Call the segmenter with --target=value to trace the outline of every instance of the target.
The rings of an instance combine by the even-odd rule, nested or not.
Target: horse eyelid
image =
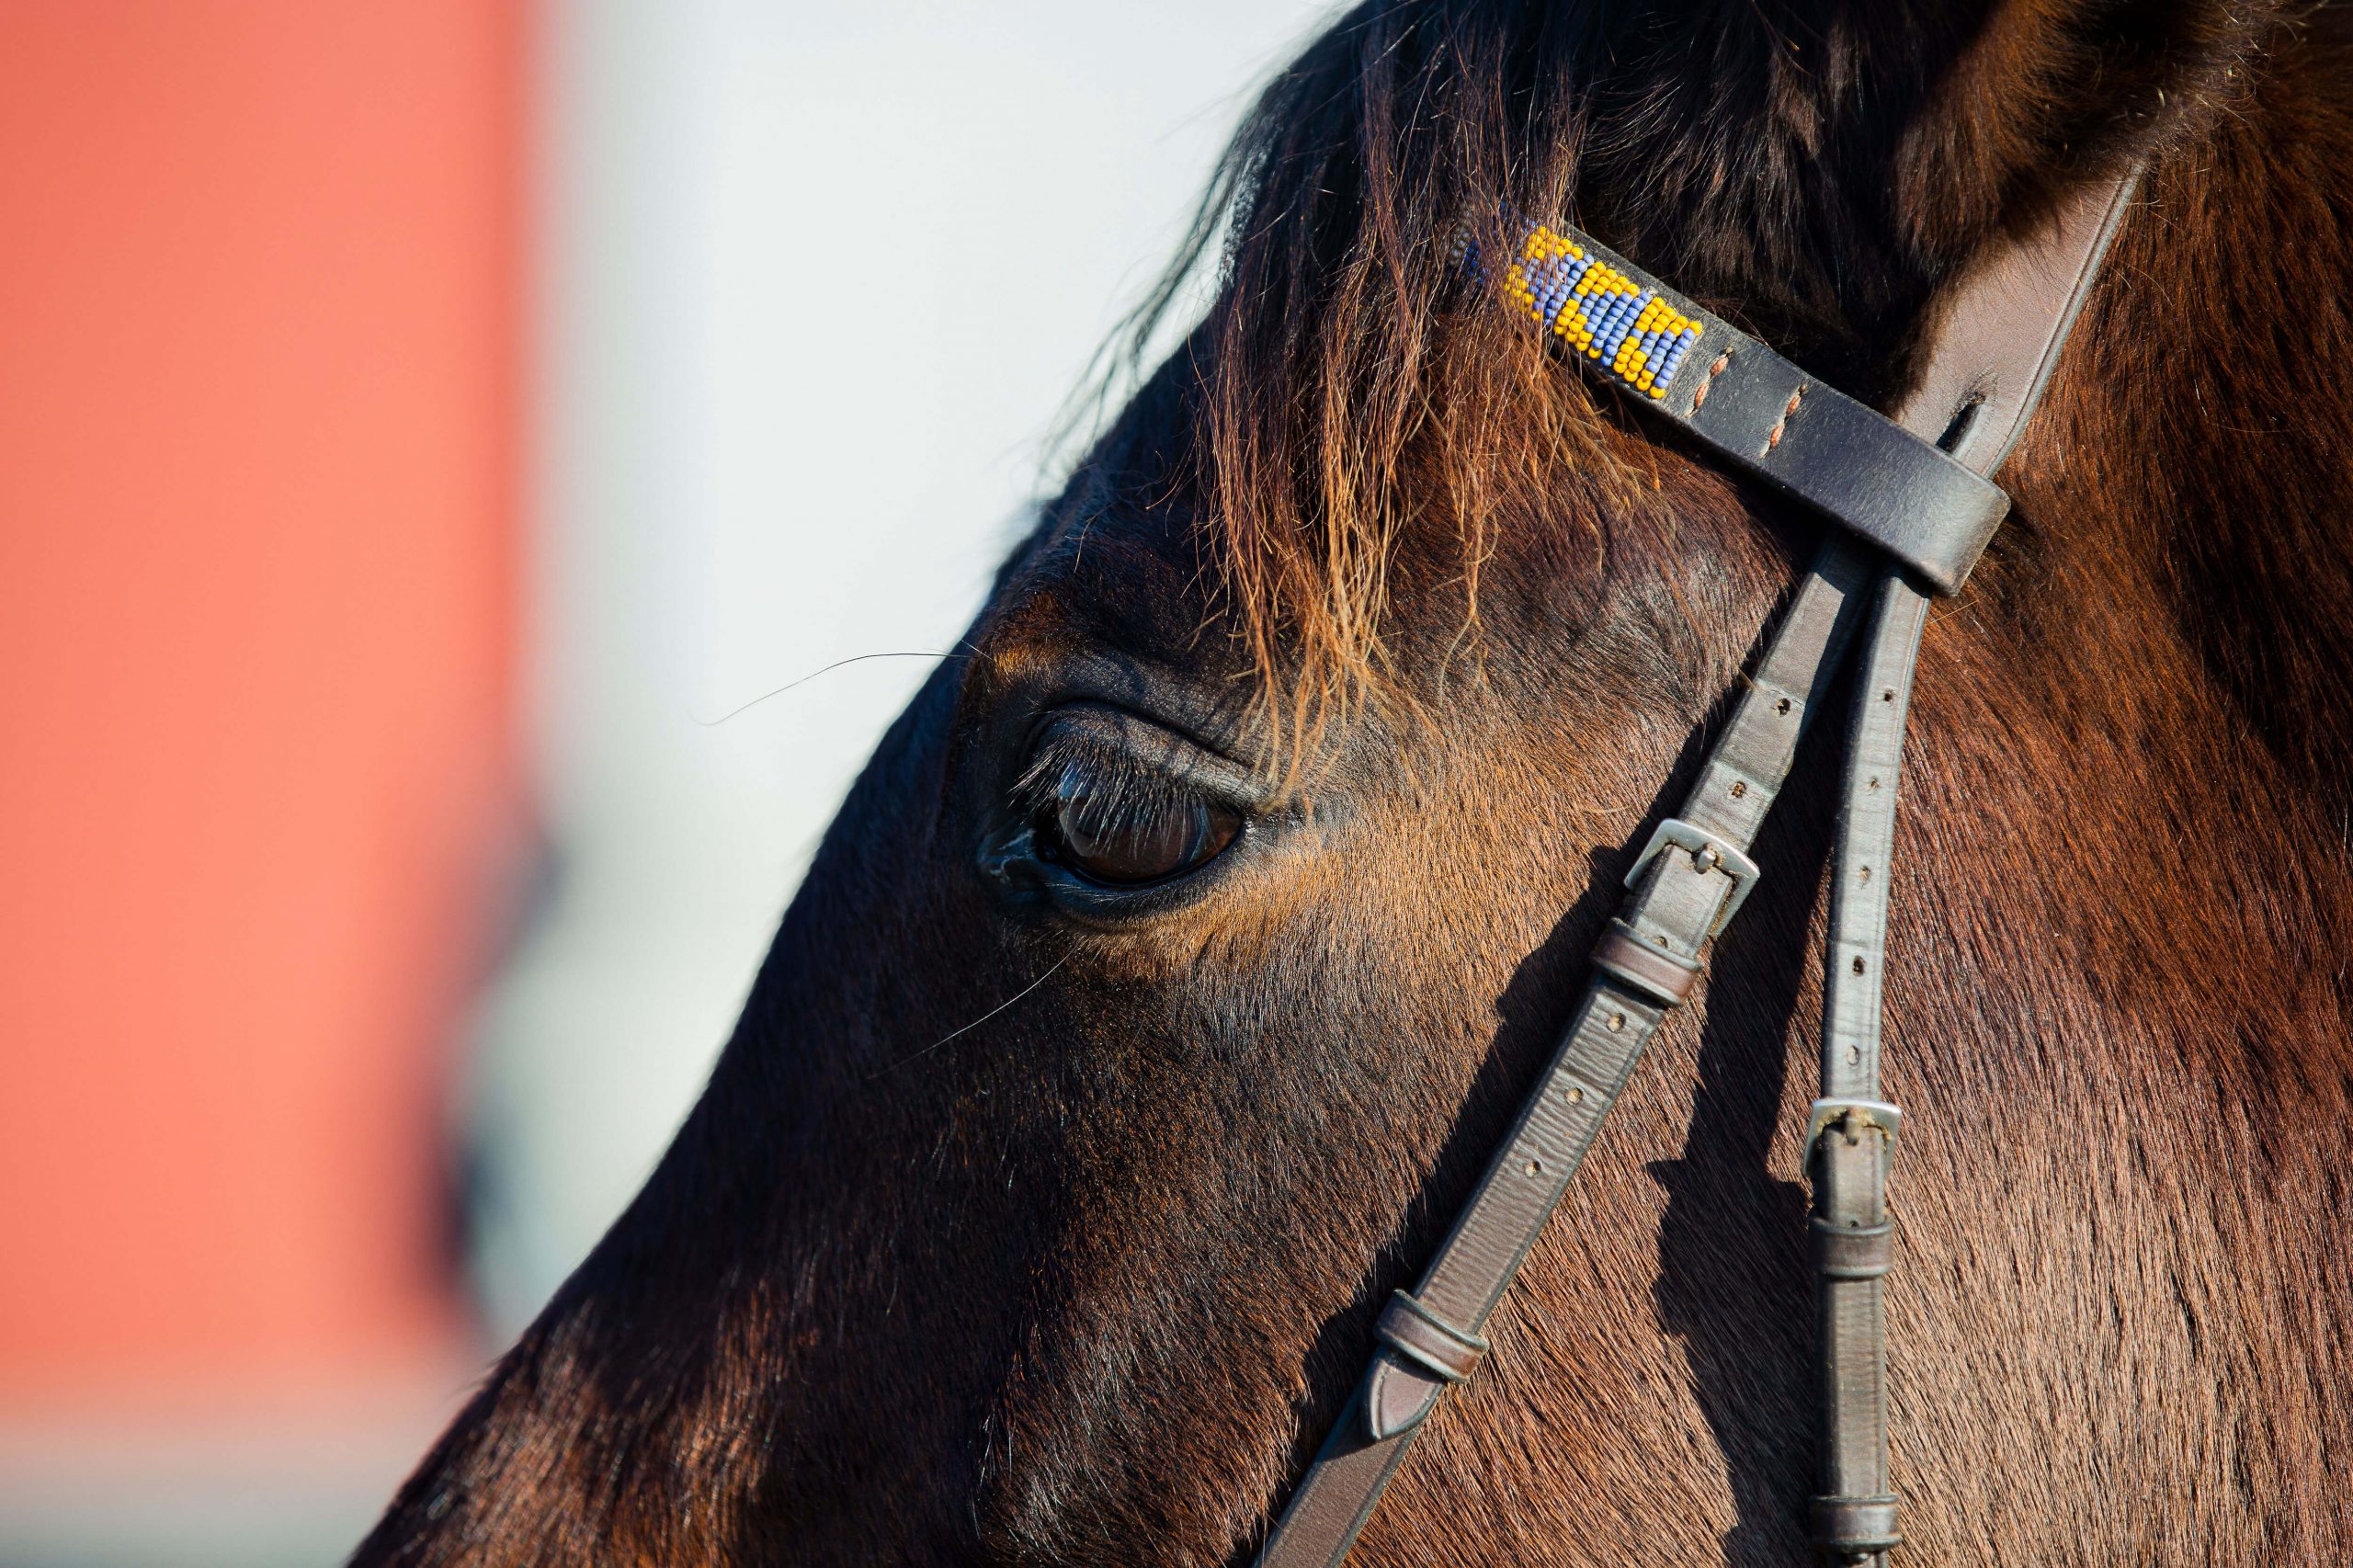
[[[1014,810],[1030,818],[1061,807],[1071,786],[1081,781],[1095,787],[1087,791],[1114,820],[1134,820],[1154,812],[1172,811],[1202,805],[1248,818],[1254,807],[1230,786],[1222,788],[1213,772],[1164,765],[1105,736],[1095,726],[1067,722],[1045,728],[1009,792]],[[1173,759],[1192,749],[1190,744],[1172,735],[1163,754]]]

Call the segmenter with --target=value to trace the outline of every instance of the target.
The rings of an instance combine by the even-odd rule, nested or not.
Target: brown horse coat
[[[1895,1454],[1912,1564],[2353,1562],[2353,1044],[2347,1028],[2353,696],[2352,398],[2353,40],[2343,11],[2188,3],[1398,3],[1354,12],[1269,89],[1211,210],[1232,214],[1225,287],[1209,319],[1139,393],[1006,566],[963,657],[943,665],[887,737],[819,855],[704,1098],[645,1190],[404,1489],[358,1562],[1226,1563],[1245,1559],[1364,1362],[1377,1304],[1427,1258],[1560,1028],[1631,842],[1671,801],[1817,526],[1733,481],[1558,367],[1447,263],[1466,213],[1558,210],[1859,397],[1899,392],[1951,280],[2075,185],[2145,156],[2152,173],[2039,415],[2001,475],[2017,508],[1971,587],[1930,625],[1915,703],[1890,938],[1888,1093],[1908,1111],[1893,1190],[1905,1242],[1889,1292]],[[1494,1326],[1490,1362],[1439,1414],[1358,1549],[1358,1564],[1798,1563],[1812,1454],[1799,1134],[1808,1089],[1833,755],[1814,743],[1757,851],[1767,875],[1697,1001],[1666,1028]],[[1040,841],[1069,778],[1108,800],[1107,835],[1214,802],[1242,826],[1195,871],[1142,887],[1093,883]]]

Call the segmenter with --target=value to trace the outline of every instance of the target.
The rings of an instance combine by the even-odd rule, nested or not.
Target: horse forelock
[[[1131,327],[1136,352],[1165,323],[1207,256],[1222,259],[1216,302],[1098,452],[1125,481],[1095,492],[1195,506],[1223,626],[1256,664],[1276,733],[1305,752],[1325,719],[1386,689],[1399,557],[1417,551],[1476,647],[1482,580],[1504,521],[1540,516],[1602,550],[1650,486],[1656,454],[1608,437],[1624,415],[1562,369],[1465,270],[1463,242],[1507,253],[1506,213],[1564,214],[1838,384],[1866,398],[1902,389],[1926,304],[1995,235],[2040,222],[2060,193],[2210,118],[2273,24],[2266,6],[2117,20],[2094,6],[1774,6],[1724,0],[1665,14],[1645,6],[1529,6],[1482,0],[1370,0],[1336,24],[1269,85],[1232,143],[1183,252]]]

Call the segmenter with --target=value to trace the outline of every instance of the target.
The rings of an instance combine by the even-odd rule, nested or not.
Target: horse
[[[959,656],[942,662],[879,744],[793,899],[710,1085],[642,1193],[484,1382],[358,1549],[355,1563],[1228,1564],[1247,1562],[1356,1383],[1381,1303],[1430,1256],[1555,1040],[1633,846],[1677,798],[1823,521],[1699,454],[1551,353],[1462,262],[1461,236],[1504,211],[1565,218],[1847,393],[1883,407],[1904,393],[1961,281],[2093,183],[2146,168],[2040,409],[1998,475],[2013,510],[1962,596],[1936,606],[1919,663],[1888,949],[1888,1096],[1904,1106],[1901,1263],[1886,1283],[1902,1563],[2314,1563],[2353,1561],[2353,1063],[2346,957],[2353,932],[2353,548],[2347,358],[2353,348],[2353,28],[2344,9],[2244,0],[1367,0],[1305,47],[1249,112],[1171,277],[1215,265],[1215,299],[1157,365],[1131,354],[1115,413],[1003,566]],[[1819,735],[1755,850],[1763,876],[1690,1005],[1671,1017],[1491,1325],[1487,1363],[1440,1411],[1354,1549],[1358,1565],[1802,1562],[1813,1456],[1801,1136],[1831,813]]]

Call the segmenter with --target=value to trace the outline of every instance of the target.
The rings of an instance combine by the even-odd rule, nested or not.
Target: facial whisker
[[[867,1077],[870,1082],[925,1056],[995,1017],[1034,992],[1068,961],[1072,954],[1067,951],[1021,990],[986,1013],[918,1051],[886,1065]]]

